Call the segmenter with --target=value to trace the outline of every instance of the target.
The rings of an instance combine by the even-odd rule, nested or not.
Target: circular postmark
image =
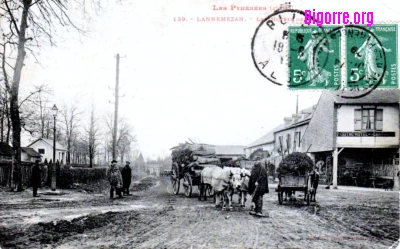
[[[288,65],[288,48],[287,41],[289,36],[288,27],[292,24],[304,25],[302,23],[296,22],[304,17],[305,13],[300,10],[287,9],[274,12],[265,18],[256,29],[252,39],[251,48],[252,56],[254,64],[260,74],[273,83],[279,85],[283,85],[288,83],[287,67]],[[320,32],[321,36],[325,36],[325,32],[321,25],[319,26]],[[315,52],[315,47],[311,49]],[[321,70],[323,66],[320,65]],[[320,63],[324,63],[322,60]],[[315,59],[313,55],[313,60]]]
[[[338,96],[345,98],[359,98],[365,96],[373,91],[384,81],[387,74],[386,67],[387,67],[386,52],[390,52],[390,49],[385,48],[377,35],[373,31],[368,29],[368,28],[356,25],[349,25],[344,26],[346,38],[346,73],[347,71],[346,87],[349,91],[342,91],[338,93]]]

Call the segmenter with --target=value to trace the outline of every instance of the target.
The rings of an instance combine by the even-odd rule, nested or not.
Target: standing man
[[[39,197],[37,193],[38,189],[41,185],[41,173],[42,175],[41,169],[39,164],[41,160],[36,158],[34,166],[32,168],[32,173],[31,180],[33,191],[33,197]]]
[[[252,202],[254,202],[255,206],[255,210],[250,212],[251,215],[255,215],[261,217],[265,217],[267,216],[262,213],[263,201],[263,196],[265,193],[269,193],[268,180],[268,176],[266,168],[264,162],[263,165],[260,161],[256,161],[252,170],[249,182],[249,192],[252,196],[253,194]]]
[[[117,166],[116,167],[117,162],[116,160],[112,160],[110,168],[108,169],[107,176],[108,180],[110,184],[110,198],[113,199],[114,197],[114,191],[115,189],[116,193],[119,197],[119,198],[123,198],[121,191],[122,187],[122,176],[120,171]]]
[[[128,161],[126,161],[126,165],[125,166],[122,170],[123,188],[123,194],[129,196],[129,189],[131,182],[132,173],[132,169],[130,167],[130,162]]]

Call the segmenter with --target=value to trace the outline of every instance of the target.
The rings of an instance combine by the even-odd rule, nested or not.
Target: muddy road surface
[[[351,187],[340,187],[336,190],[326,189],[322,186],[318,189],[317,202],[307,206],[303,203],[302,198],[279,205],[277,195],[274,191],[275,185],[270,184],[270,193],[264,196],[264,213],[270,214],[268,218],[260,218],[249,215],[250,197],[245,208],[240,208],[235,195],[234,209],[230,211],[222,211],[214,207],[211,197],[208,201],[198,201],[196,186],[192,198],[186,198],[183,194],[173,195],[169,178],[146,177],[135,183],[131,190],[133,195],[122,199],[109,200],[106,190],[91,192],[75,190],[66,190],[58,195],[43,195],[38,198],[32,198],[29,191],[21,193],[10,193],[3,190],[0,200],[0,248],[7,248],[384,248],[397,248],[399,237],[399,192]]]

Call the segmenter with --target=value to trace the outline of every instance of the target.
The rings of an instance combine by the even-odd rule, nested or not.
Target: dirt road
[[[155,248],[387,248],[396,245],[399,235],[399,192],[345,187],[341,187],[337,190],[327,190],[321,187],[317,196],[317,203],[307,206],[300,201],[278,205],[277,196],[272,185],[270,185],[271,192],[264,196],[264,211],[269,213],[269,218],[258,218],[249,215],[249,201],[243,210],[236,204],[233,211],[224,211],[214,208],[211,200],[204,202],[197,201],[197,194],[192,198],[172,194],[169,180],[165,178],[146,178],[143,185],[135,185],[133,195],[120,200],[110,201],[105,192],[94,194],[71,191],[65,191],[65,195],[57,196],[43,196],[38,199],[31,198],[29,192],[1,198],[0,217],[2,221],[0,241],[1,248]]]

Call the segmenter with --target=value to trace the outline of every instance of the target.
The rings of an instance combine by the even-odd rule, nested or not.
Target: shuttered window
[[[354,130],[357,131],[382,131],[383,127],[383,109],[367,108],[363,108],[361,109],[356,109],[354,113]]]

